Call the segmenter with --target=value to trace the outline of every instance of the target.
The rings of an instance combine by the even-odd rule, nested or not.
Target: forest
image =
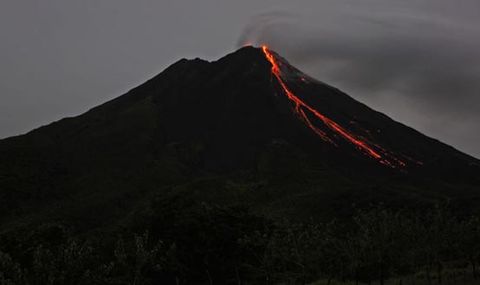
[[[356,210],[348,219],[319,221],[313,220],[301,223],[280,219],[273,219],[254,212],[244,205],[228,206],[211,205],[178,195],[154,199],[148,209],[132,218],[129,226],[109,232],[80,233],[64,224],[51,222],[33,230],[24,230],[0,237],[0,285],[27,284],[198,284],[333,284],[472,284],[479,278],[477,270],[480,259],[480,218],[474,215],[460,214],[446,203],[436,204],[424,209],[390,209],[380,204]]]

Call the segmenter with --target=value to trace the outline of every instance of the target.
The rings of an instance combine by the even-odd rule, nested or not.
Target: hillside
[[[419,207],[446,199],[461,205],[465,210],[474,210],[479,203],[480,165],[478,160],[391,119],[359,102],[337,89],[303,74],[274,52],[267,49],[245,47],[214,62],[181,59],[155,77],[124,95],[73,118],[67,118],[22,135],[0,141],[0,221],[3,231],[55,221],[71,225],[82,232],[113,227],[130,223],[133,216],[142,211],[154,197],[178,194],[192,196],[197,200],[221,205],[244,204],[267,216],[297,219],[347,216],[354,207],[382,202],[393,207]]]

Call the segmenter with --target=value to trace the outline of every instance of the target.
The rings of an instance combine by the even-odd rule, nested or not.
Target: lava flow
[[[329,118],[322,114],[295,95],[288,87],[286,83],[282,78],[282,74],[279,63],[277,61],[274,55],[266,46],[262,46],[262,49],[267,59],[271,63],[272,67],[271,70],[285,94],[294,104],[296,113],[307,125],[311,129],[321,138],[326,141],[335,144],[331,138],[323,131],[313,125],[305,112],[310,112],[328,128],[355,146],[365,154],[383,164],[393,168],[402,167],[406,166],[405,162],[402,161],[378,146],[370,144],[353,134]]]

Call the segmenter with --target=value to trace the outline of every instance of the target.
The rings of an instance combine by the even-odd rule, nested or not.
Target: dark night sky
[[[140,84],[180,58],[199,57],[214,60],[230,52],[246,41],[258,44],[265,43],[285,57],[293,64],[320,80],[340,88],[359,100],[384,113],[431,136],[439,139],[480,158],[480,5],[479,0],[425,0],[421,1],[365,0],[326,0],[322,1],[258,0],[229,1],[223,0],[182,1],[176,0],[85,0],[81,1],[65,0],[3,0],[0,4],[0,137],[15,135],[66,116],[77,115]]]

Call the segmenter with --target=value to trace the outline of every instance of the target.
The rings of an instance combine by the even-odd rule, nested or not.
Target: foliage
[[[388,280],[411,278],[421,278],[428,283],[442,283],[446,280],[476,279],[480,253],[480,217],[456,217],[447,207],[439,206],[422,212],[392,211],[380,205],[366,209],[360,209],[350,219],[325,223],[312,221],[305,223],[294,223],[287,221],[274,221],[251,212],[246,206],[223,207],[197,202],[186,197],[174,196],[156,199],[151,204],[148,216],[142,216],[144,223],[137,223],[113,239],[107,237],[102,240],[76,237],[71,232],[59,231],[65,236],[49,244],[38,231],[26,240],[31,246],[19,244],[9,248],[10,253],[0,252],[0,285],[23,284],[216,284],[307,284],[322,280],[329,284],[339,281],[368,282],[377,281],[382,285]],[[47,232],[60,227],[49,225]]]

